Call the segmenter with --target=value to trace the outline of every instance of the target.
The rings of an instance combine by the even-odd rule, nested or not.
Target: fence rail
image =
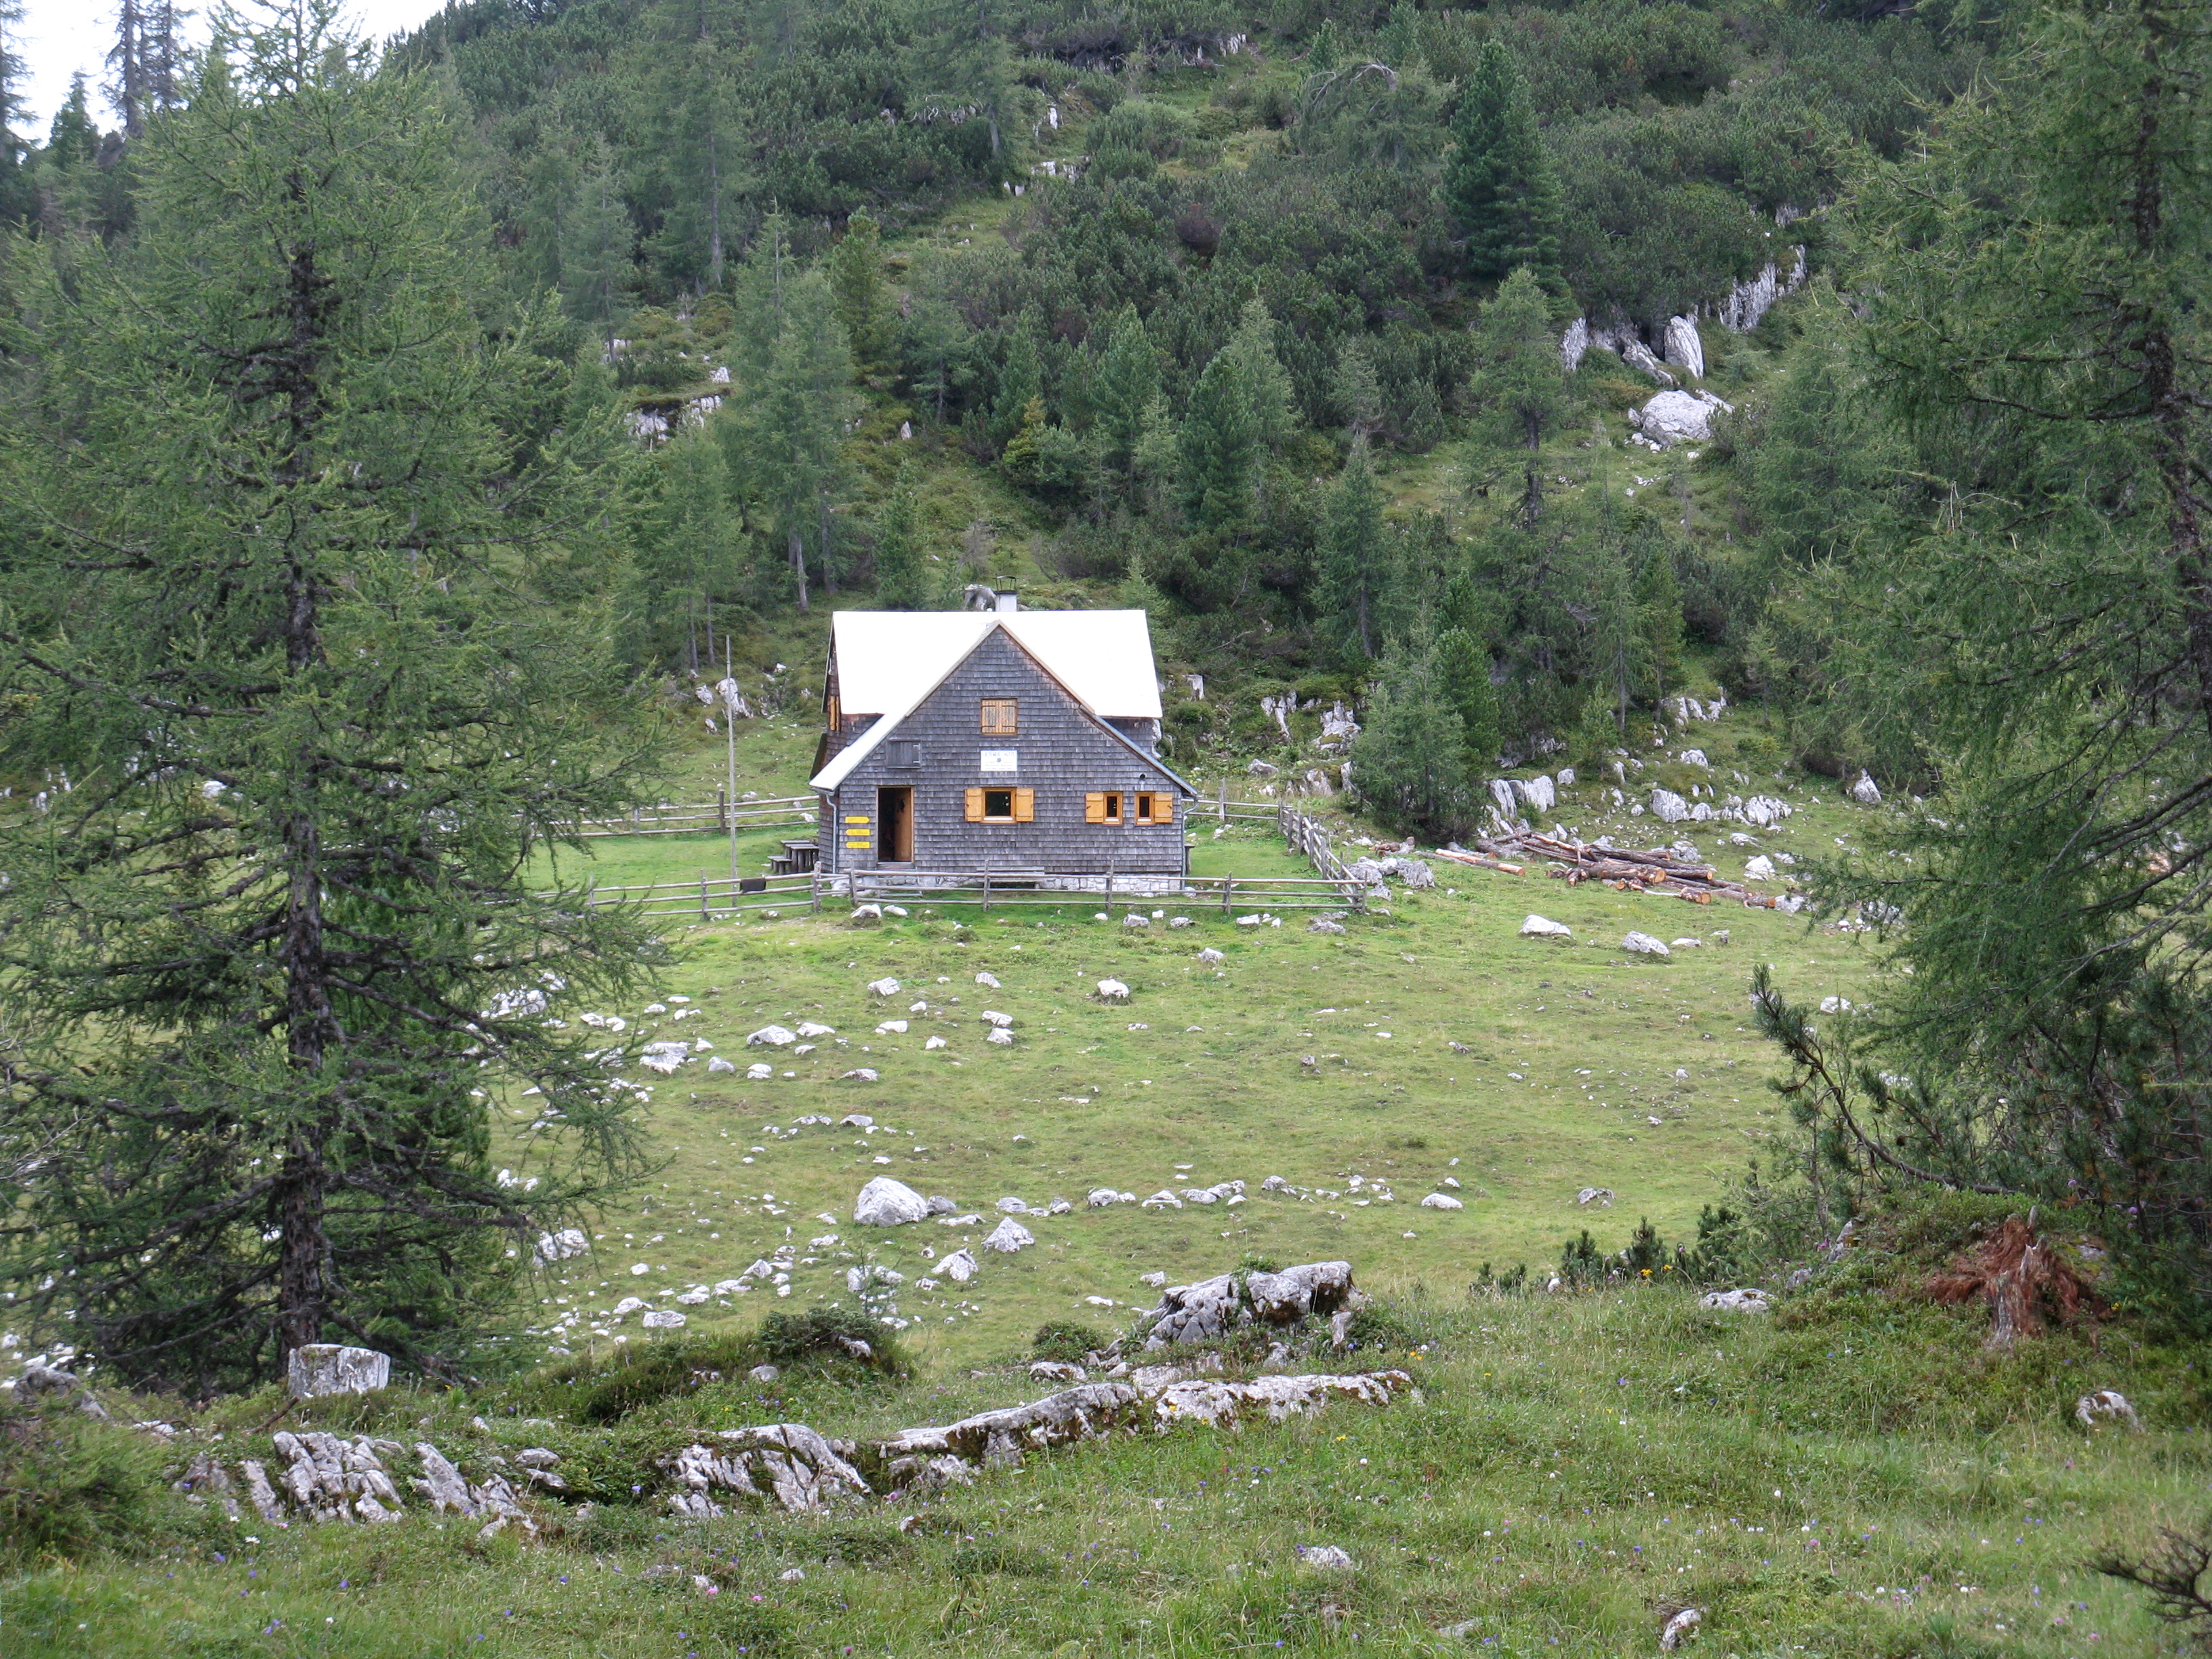
[[[635,810],[626,817],[583,820],[579,831],[584,838],[696,832],[760,827],[778,823],[817,823],[820,806],[817,796],[807,795],[681,805],[667,804]]]

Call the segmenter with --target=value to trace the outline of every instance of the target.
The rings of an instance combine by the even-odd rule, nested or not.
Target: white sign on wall
[[[984,773],[1012,773],[1018,771],[1018,751],[1014,750],[987,750],[980,752],[980,770]]]

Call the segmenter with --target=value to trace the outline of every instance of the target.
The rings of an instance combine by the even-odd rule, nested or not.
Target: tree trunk
[[[277,1189],[280,1255],[277,1328],[284,1351],[319,1340],[331,1297],[325,1211],[328,1176],[324,1159],[328,1111],[321,1095],[328,1050],[339,1035],[333,1011],[321,908],[325,885],[320,826],[311,810],[297,806],[283,818],[282,861],[288,878],[278,959],[284,978],[287,1058],[307,1109],[287,1140],[284,1171]],[[286,400],[289,430],[275,482],[280,493],[304,487],[316,470],[313,439],[321,415],[320,366],[331,287],[311,243],[295,247],[288,263],[289,342],[270,366]],[[285,553],[282,630],[288,679],[296,681],[322,665],[319,621],[320,579],[313,550],[295,544]],[[322,757],[305,743],[296,753],[289,787],[304,793],[315,788],[323,769]],[[311,518],[296,530],[311,536],[316,529]],[[305,181],[295,179],[294,190],[304,194]]]
[[[825,490],[817,493],[817,548],[823,587],[825,593],[834,594],[837,592],[832,543],[832,521],[829,493]]]
[[[810,610],[808,583],[802,534],[794,528],[789,534],[787,545],[789,562],[795,579],[798,607],[803,613]]]
[[[707,138],[709,181],[709,284],[719,290],[723,282],[725,255],[720,216],[721,198],[716,138],[711,112],[712,88],[709,91],[710,110]]]

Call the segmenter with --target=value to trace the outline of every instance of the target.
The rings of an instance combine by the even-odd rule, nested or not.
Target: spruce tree
[[[1248,388],[1255,439],[1270,451],[1279,451],[1292,434],[1297,424],[1297,411],[1290,378],[1281,363],[1274,343],[1277,325],[1263,300],[1256,295],[1246,302],[1228,349]]]
[[[1042,374],[1037,345],[1042,325],[1033,312],[1024,312],[1018,318],[1007,345],[991,411],[991,437],[1002,448],[1021,430],[1031,403],[1042,396]]]
[[[1478,783],[1496,761],[1502,742],[1498,700],[1491,677],[1491,659],[1486,646],[1466,631],[1455,627],[1437,640],[1437,669],[1443,686],[1462,724],[1464,761],[1469,780]]]
[[[1526,84],[1508,46],[1494,37],[1486,41],[1461,92],[1451,129],[1455,147],[1445,163],[1442,186],[1447,205],[1466,237],[1465,270],[1480,280],[1502,279],[1517,266],[1530,266],[1544,286],[1559,288],[1563,206],[1559,183],[1540,138]]]
[[[863,371],[881,364],[890,347],[890,310],[885,301],[882,278],[880,230],[875,221],[865,213],[854,213],[848,218],[844,236],[832,248],[826,263],[836,315],[846,333],[854,362]]]
[[[1541,445],[1566,412],[1564,371],[1552,322],[1552,305],[1529,266],[1517,267],[1492,299],[1482,307],[1474,330],[1475,363],[1468,394],[1484,418],[1491,441],[1514,451],[1523,479],[1519,512],[1523,526],[1534,526],[1543,510]]]
[[[15,275],[42,330],[11,342],[0,495],[32,509],[0,576],[0,770],[54,781],[0,820],[0,970],[10,988],[0,1052],[0,1146],[40,1148],[37,1165],[0,1198],[0,1274],[21,1316],[104,1358],[118,1374],[191,1391],[273,1374],[298,1346],[340,1338],[448,1364],[493,1294],[530,1267],[541,1240],[635,1168],[625,1086],[550,1014],[635,992],[653,951],[637,923],[560,884],[541,855],[638,798],[661,757],[638,729],[599,619],[618,440],[605,405],[550,428],[567,393],[535,314],[503,307],[455,141],[420,78],[371,73],[368,49],[330,38],[327,6],[249,24],[203,67],[187,109],[147,128],[140,234],[128,258],[19,262]],[[583,573],[572,603],[547,599]]]
[[[1382,495],[1374,477],[1366,441],[1355,437],[1345,469],[1331,489],[1326,507],[1320,548],[1319,599],[1328,627],[1343,641],[1346,653],[1364,660],[1376,655],[1377,614],[1387,574],[1386,531],[1382,514]]]
[[[1226,348],[1210,360],[1194,388],[1182,434],[1182,484],[1186,510],[1194,522],[1208,529],[1239,522],[1248,516],[1253,502],[1259,456],[1259,439],[1249,385],[1233,352]]]
[[[1138,447],[1144,433],[1146,412],[1159,386],[1159,360],[1133,306],[1125,304],[1112,323],[1106,348],[1091,386],[1100,465],[1116,481],[1133,478]]]
[[[1388,824],[1443,839],[1462,834],[1475,819],[1475,791],[1467,763],[1467,733],[1440,666],[1437,646],[1424,635],[1395,647],[1385,659],[1366,708],[1366,720],[1351,750],[1352,784],[1364,802]]]
[[[915,610],[926,608],[931,597],[918,518],[918,491],[912,464],[903,464],[878,525],[876,557],[878,599],[884,610]]]

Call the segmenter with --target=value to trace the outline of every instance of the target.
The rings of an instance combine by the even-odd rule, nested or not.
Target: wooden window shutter
[[[984,819],[984,791],[980,787],[969,787],[965,792],[965,820],[971,823],[981,823]]]
[[[1151,817],[1156,824],[1171,824],[1175,820],[1175,798],[1171,793],[1157,793],[1151,797]]]
[[[1034,822],[1034,805],[1035,790],[1031,788],[1018,788],[1013,791],[1013,819],[1019,823]]]
[[[1085,795],[1085,823],[1097,824],[1109,822],[1106,809],[1106,794],[1103,792],[1091,792]]]

